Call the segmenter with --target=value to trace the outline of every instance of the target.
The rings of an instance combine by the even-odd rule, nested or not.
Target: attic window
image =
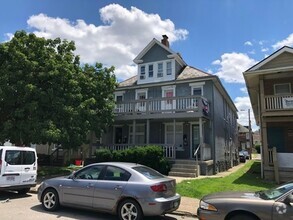
[[[157,77],[163,77],[163,63],[158,63],[158,68]]]
[[[172,75],[172,63],[171,62],[167,62],[167,75]]]
[[[281,84],[274,84],[274,94],[277,95],[287,94],[291,94],[291,84],[289,83],[285,83]]]
[[[140,79],[145,79],[145,66],[143,66],[145,65],[141,66],[140,71]]]
[[[150,64],[148,67],[148,69],[149,77],[153,77],[153,64]]]

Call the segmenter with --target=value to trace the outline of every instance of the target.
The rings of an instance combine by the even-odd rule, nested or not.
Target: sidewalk
[[[172,213],[180,215],[185,215],[196,216],[197,214],[197,209],[199,206],[199,204],[200,200],[196,198],[182,197],[181,199],[181,203],[178,209],[174,212]],[[232,168],[227,171],[219,173],[215,175],[209,176],[201,176],[194,178],[188,178],[169,176],[170,177],[176,179],[176,183],[179,183],[183,181],[184,180],[190,180],[206,178],[221,178],[227,176],[243,167],[246,164],[244,163],[240,163],[240,164]]]

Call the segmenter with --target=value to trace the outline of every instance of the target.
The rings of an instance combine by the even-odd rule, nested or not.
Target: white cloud
[[[269,51],[269,48],[263,48],[262,47],[261,52],[265,52]]]
[[[278,42],[272,46],[275,50],[280,48],[284,46],[293,46],[293,33],[291,33],[287,38]]]
[[[250,110],[250,114],[251,126],[253,131],[258,130],[258,126],[256,125],[254,116],[251,105],[249,97],[248,96],[246,97],[239,97],[235,98],[234,103],[238,110],[238,123],[244,126],[248,126],[249,124],[249,112]]]
[[[241,90],[240,91],[246,94],[248,94],[248,92],[247,87],[243,87],[239,89]]]
[[[248,56],[248,55],[242,53],[238,53],[232,52],[234,53],[226,53],[222,55],[220,60],[216,60],[211,64],[215,65],[219,65],[218,72],[214,73],[217,75],[226,82],[229,83],[244,83],[243,72],[252,66],[256,63],[256,61]]]
[[[250,41],[246,41],[244,44],[244,45],[249,46],[253,46],[252,42]]]
[[[138,53],[154,38],[160,40],[162,34],[168,35],[170,44],[173,42],[186,39],[188,35],[188,31],[184,29],[176,29],[174,23],[168,19],[163,20],[158,14],[148,14],[137,8],[133,7],[129,10],[117,4],[110,4],[100,9],[99,13],[103,25],[97,26],[93,24],[88,24],[83,20],[78,20],[74,22],[64,18],[55,18],[42,14],[34,15],[29,18],[27,22],[30,27],[36,30],[33,32],[38,36],[48,38],[61,38],[75,41],[76,47],[76,54],[80,55],[81,61],[85,63],[91,63],[100,62],[106,65],[112,65],[116,68],[115,72],[118,79],[125,79],[136,74],[136,69],[133,65],[133,60]]]

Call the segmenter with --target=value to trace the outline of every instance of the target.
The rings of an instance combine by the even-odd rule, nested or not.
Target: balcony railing
[[[196,112],[200,110],[204,110],[208,114],[209,105],[206,99],[200,96],[189,96],[185,97],[171,97],[155,99],[135,100],[133,101],[117,103],[115,107],[115,114],[130,114],[147,113],[145,114],[154,113],[164,113],[187,112]]]
[[[293,95],[288,95],[284,96],[265,96],[265,109],[266,111],[287,110],[292,110],[293,108]]]

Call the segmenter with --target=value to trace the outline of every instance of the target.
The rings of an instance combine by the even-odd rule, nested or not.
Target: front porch
[[[293,162],[292,157],[293,159],[293,153],[277,153],[277,149],[275,147],[268,150],[268,156],[269,154],[268,161],[268,165],[264,164],[264,177],[265,179],[274,180],[278,183],[292,181],[293,171]]]

